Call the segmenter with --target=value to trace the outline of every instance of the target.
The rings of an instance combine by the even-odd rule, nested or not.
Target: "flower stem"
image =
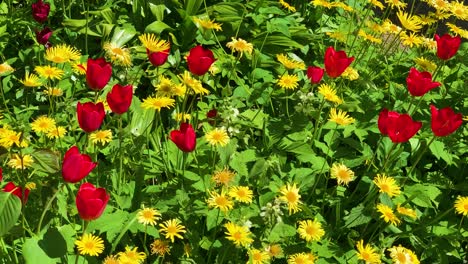
[[[61,184],[63,185],[59,186],[57,190],[54,194],[48,201],[43,211],[39,220],[39,221],[37,229],[37,235],[39,235],[39,233],[41,230],[41,226],[46,213],[49,209],[50,208],[52,203],[55,199],[60,191],[62,190],[65,185]]]
[[[419,162],[421,159],[423,155],[427,150],[431,144],[432,144],[436,137],[435,134],[433,137],[425,147],[420,153],[418,156],[410,169],[407,174],[409,177],[414,170],[416,166]],[[408,177],[407,177],[403,180],[402,185],[403,186]]]

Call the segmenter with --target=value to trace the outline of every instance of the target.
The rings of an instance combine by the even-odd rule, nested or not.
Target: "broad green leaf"
[[[0,191],[0,237],[8,233],[8,232],[16,223],[21,213],[21,202],[19,198],[11,193],[7,192]]]
[[[435,140],[429,147],[432,153],[438,160],[442,159],[449,165],[451,165],[453,162],[452,155],[446,151],[445,145],[443,142]]]
[[[132,120],[130,125],[130,129],[131,133],[135,136],[139,136],[145,133],[149,133],[151,129],[153,122],[155,114],[155,110],[147,109],[149,110],[143,109],[141,108],[141,104],[138,98],[134,97],[132,101],[132,105],[133,113]]]
[[[372,219],[372,218],[369,213],[370,212],[367,212],[365,207],[362,203],[356,207],[353,208],[348,215],[344,217],[346,227],[349,228],[369,223]]]
[[[52,174],[57,172],[60,171],[61,167],[59,160],[59,153],[47,149],[43,149],[41,150],[37,150],[32,153],[33,158],[34,156],[35,162],[33,165],[34,168],[40,171],[41,171]]]
[[[35,264],[39,263],[44,264],[55,264],[59,262],[60,260],[59,258],[55,258],[55,259],[48,256],[40,246],[39,243],[39,238],[35,237],[31,237],[33,238],[28,238],[24,244],[22,249],[23,251],[23,256],[26,264]]]
[[[275,225],[271,231],[269,235],[268,240],[270,242],[277,242],[283,240],[284,238],[294,236],[296,233],[296,228],[293,226],[280,222]]]
[[[404,192],[408,197],[414,197],[411,202],[419,206],[424,207],[433,207],[433,203],[436,207],[439,203],[436,198],[443,193],[436,187],[432,185],[426,184],[416,184],[414,185],[405,187]]]
[[[197,14],[200,8],[202,3],[203,3],[203,0],[185,0],[185,9],[187,16],[192,16]]]
[[[206,225],[207,231],[208,231],[217,226],[221,224],[224,219],[224,214],[218,209],[212,209],[210,210],[209,210],[206,216]]]
[[[159,36],[164,30],[174,31],[174,29],[165,23],[160,21],[156,21],[150,24],[145,28],[145,32],[158,34]]]
[[[114,43],[119,46],[123,46],[125,44],[130,40],[136,35],[136,31],[132,28],[128,27],[122,28],[118,28],[116,27],[114,31],[113,38],[112,36],[111,42]]]

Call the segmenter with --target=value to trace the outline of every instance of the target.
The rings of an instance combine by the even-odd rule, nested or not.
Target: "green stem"
[[[111,252],[114,252],[117,245],[123,236],[126,232],[136,220],[137,218],[137,214],[121,231],[119,235],[113,243],[112,242],[112,247]]]
[[[119,132],[118,139],[119,157],[119,173],[117,186],[118,190],[122,190],[121,189],[120,187],[124,184],[124,180],[122,176],[123,168],[123,164],[122,145],[122,115],[119,115],[118,122],[118,126]]]
[[[63,184],[60,186],[59,186],[57,190],[54,194],[48,201],[43,211],[39,220],[38,226],[37,229],[37,236],[40,233],[43,220],[47,212],[50,208],[52,204],[52,203],[55,199],[60,191],[62,190],[65,185]]]
[[[396,143],[392,143],[392,146],[389,151],[386,158],[385,157],[385,162],[384,162],[382,170],[385,172],[386,172],[386,167],[390,158],[391,155],[397,145]]]
[[[322,99],[321,106],[320,104],[319,109],[318,111],[316,120],[314,128],[314,131],[312,137],[312,144],[314,145],[315,138],[318,128],[320,121],[320,115],[322,110],[325,103],[325,99]]]
[[[416,166],[419,162],[421,159],[423,155],[436,138],[435,134],[425,147],[419,154],[415,161],[410,169],[407,174],[409,177],[414,170]],[[403,186],[408,177],[406,177],[403,181],[401,185]]]

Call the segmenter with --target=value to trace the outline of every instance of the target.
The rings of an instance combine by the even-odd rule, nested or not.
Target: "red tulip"
[[[133,87],[130,85],[122,86],[119,84],[115,84],[112,89],[107,95],[107,102],[112,111],[113,112],[117,114],[122,114],[126,112],[129,108],[131,104],[133,95]]]
[[[0,168],[0,183],[3,179],[3,177],[2,168]]]
[[[167,60],[169,53],[170,48],[166,50],[161,52],[152,52],[148,49],[146,49],[149,60],[153,66],[157,67],[163,65]]]
[[[218,113],[216,109],[212,109],[208,111],[206,116],[208,117],[206,118],[212,118],[210,119],[215,118],[217,117],[217,113]]]
[[[96,104],[89,102],[82,104],[78,101],[77,108],[77,114],[79,126],[86,132],[92,132],[98,129],[101,125],[105,117],[104,105],[100,102]]]
[[[187,58],[188,65],[189,71],[196,75],[202,75],[206,73],[209,69],[210,67],[215,61],[213,53],[208,49],[203,48],[202,46],[198,45],[190,50],[190,52]]]
[[[91,161],[91,157],[85,154],[80,154],[78,147],[73,146],[65,153],[62,166],[62,176],[65,181],[71,183],[75,183],[80,181],[84,178],[96,167],[97,163]]]
[[[354,60],[354,57],[350,57],[348,58],[345,52],[346,51],[335,51],[333,47],[329,46],[326,51],[324,61],[326,73],[332,78],[334,78],[339,77]]]
[[[50,28],[46,27],[44,27],[44,29],[40,31],[35,31],[36,35],[36,38],[37,42],[43,45],[47,45],[50,44],[49,41],[48,41],[53,32],[52,31]]]
[[[42,23],[46,21],[49,14],[50,8],[50,4],[46,3],[43,3],[42,0],[40,0],[37,2],[32,4],[32,13],[33,17],[37,22]]]
[[[3,189],[4,192],[9,192],[15,195],[21,200],[23,204],[26,204],[30,190],[26,188],[25,188],[23,193],[23,188],[19,187],[21,186],[17,186],[12,182],[10,182],[6,184]]]
[[[447,60],[453,57],[457,52],[461,43],[461,39],[460,36],[451,37],[449,34],[445,34],[441,37],[440,38],[438,34],[435,34],[434,38],[437,43],[437,55],[440,59],[445,60]]]
[[[434,134],[440,137],[449,135],[456,131],[462,124],[463,122],[461,113],[455,114],[453,110],[449,107],[438,110],[435,106],[431,105],[431,115],[432,113],[431,122],[431,128]]]
[[[321,83],[320,82],[323,77],[324,73],[324,69],[317,67],[309,66],[307,70],[307,75],[311,82],[315,84]]]
[[[422,125],[422,123],[417,121],[413,121],[411,117],[407,114],[400,114],[396,112],[392,111],[388,111],[387,109],[383,109],[379,115],[378,122],[378,127],[380,131],[384,135],[388,135],[393,143],[399,143],[406,142],[418,132]]]
[[[176,144],[178,148],[184,152],[190,152],[194,150],[196,146],[196,136],[195,132],[193,128],[190,124],[186,123],[181,123],[180,128],[180,130],[174,130],[170,132],[170,139]]]
[[[88,59],[87,64],[86,77],[87,83],[92,90],[102,90],[110,80],[112,73],[112,68],[111,64],[107,62],[104,58],[99,58],[95,60],[91,59]]]
[[[80,216],[83,220],[95,220],[101,216],[110,198],[109,194],[107,194],[105,188],[95,188],[94,184],[88,183],[83,183],[77,193],[76,198],[76,204],[78,212]]]
[[[411,95],[414,96],[421,96],[423,95],[432,89],[439,87],[441,83],[432,81],[432,75],[428,72],[420,72],[415,68],[412,67],[406,80],[407,82],[408,89]]]

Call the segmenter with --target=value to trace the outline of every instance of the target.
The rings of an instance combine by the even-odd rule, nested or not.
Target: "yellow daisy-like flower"
[[[82,63],[77,62],[73,63],[72,64],[72,68],[74,72],[80,75],[86,75],[87,68],[87,64],[86,62]]]
[[[97,256],[103,252],[104,248],[104,244],[103,240],[99,237],[91,234],[84,234],[81,238],[80,240],[75,241],[75,245],[77,246],[79,254],[82,255]]]
[[[340,110],[338,110],[338,113],[336,108],[332,108],[330,111],[329,118],[329,120],[339,125],[345,126],[350,124],[354,122],[356,120],[353,118],[348,116],[347,112]]]
[[[24,86],[29,87],[37,87],[42,85],[41,81],[40,83],[40,77],[35,74],[26,72],[25,78],[24,79],[20,81]]]
[[[216,31],[222,31],[222,24],[217,23],[213,20],[211,20],[207,18],[203,18],[193,17],[193,22],[205,29],[212,29]]]
[[[253,192],[246,186],[235,186],[231,187],[228,193],[229,196],[240,202],[249,204],[252,203],[253,196]]]
[[[421,38],[423,42],[423,46],[432,51],[435,51],[437,48],[437,43],[434,39],[423,37],[421,37]]]
[[[156,239],[150,246],[151,250],[151,254],[156,254],[163,257],[164,256],[167,254],[170,254],[170,247],[168,241],[163,240],[159,239]]]
[[[162,52],[167,50],[170,49],[170,43],[164,40],[161,40],[157,38],[154,34],[147,33],[140,36],[139,35],[139,40],[142,42],[143,46],[152,52]]]
[[[191,119],[191,115],[187,113],[177,113],[174,115],[174,119],[178,122],[186,122],[190,120]]]
[[[56,123],[55,120],[46,116],[41,116],[35,120],[31,123],[31,127],[34,132],[39,133],[46,133],[55,128]]]
[[[396,209],[399,214],[404,215],[410,217],[414,219],[418,218],[417,217],[416,211],[410,208],[402,207],[398,204]]]
[[[13,154],[13,157],[8,161],[8,165],[11,167],[15,169],[20,169],[22,170],[26,168],[31,167],[34,162],[34,160],[32,156],[28,154],[26,154],[21,157],[21,156],[17,154]]]
[[[397,35],[402,31],[402,28],[394,24],[389,20],[388,19],[383,22],[382,27],[384,33],[388,33],[392,34]]]
[[[340,2],[335,2],[333,3],[334,7],[341,8],[346,11],[351,12],[355,10],[350,6],[345,4],[346,3]]]
[[[400,39],[402,40],[402,44],[408,46],[412,48],[414,46],[419,47],[422,43],[423,45],[424,40],[419,36],[414,33],[411,33],[408,35],[404,33],[403,33],[401,34],[400,35]]]
[[[290,69],[297,69],[304,70],[305,68],[305,64],[304,62],[291,59],[286,55],[284,54],[277,54],[276,58],[285,68]]]
[[[440,21],[447,19],[452,15],[447,11],[440,10],[436,10],[435,14],[434,12],[434,17],[438,19]]]
[[[328,1],[324,0],[312,0],[311,3],[313,5],[316,7],[320,6],[330,9],[335,6],[334,5],[334,4]]]
[[[153,109],[159,111],[162,109],[160,108],[169,108],[173,106],[174,106],[175,100],[171,98],[167,97],[148,97],[142,102],[141,107],[144,109]]]
[[[385,193],[390,197],[398,196],[401,193],[400,188],[396,182],[394,178],[387,176],[384,174],[377,174],[375,178],[373,179],[373,183],[376,184],[379,189],[380,194],[381,193]]]
[[[458,19],[466,21],[468,20],[468,6],[465,6],[463,2],[453,1],[449,4],[449,12]]]
[[[47,88],[42,92],[46,95],[55,97],[59,97],[63,95],[63,90],[59,88],[53,87],[49,87]]]
[[[231,222],[224,224],[224,227],[228,230],[224,233],[228,236],[225,238],[233,242],[236,246],[241,246],[246,247],[251,244],[254,240],[249,236],[251,236],[251,232],[247,229],[247,227],[237,225]]]
[[[384,5],[378,0],[369,0],[369,3],[375,7],[377,7],[382,10],[384,9]]]
[[[359,74],[355,68],[348,66],[342,74],[343,77],[352,81],[353,80],[357,80],[359,78]]]
[[[45,59],[52,62],[57,63],[62,63],[79,60],[81,56],[81,54],[76,48],[69,46],[65,44],[59,44],[59,45],[48,48],[46,51]]]
[[[249,43],[246,41],[240,38],[236,39],[234,37],[230,38],[232,39],[231,42],[229,42],[225,45],[229,48],[234,52],[235,51],[239,52],[241,55],[244,53],[251,55],[253,51],[253,44]]]
[[[64,71],[56,67],[50,66],[51,65],[47,65],[45,66],[37,66],[36,65],[35,70],[38,74],[40,76],[44,78],[51,79],[55,79],[59,80],[63,77]]]
[[[290,255],[288,258],[287,263],[290,264],[314,264],[316,259],[316,258],[313,254],[309,253],[295,253],[297,254]]]
[[[98,144],[99,142],[102,146],[103,145],[112,141],[112,131],[110,130],[99,130],[94,132],[89,135],[89,138],[93,144]]]
[[[269,263],[270,259],[270,255],[267,252],[256,249],[250,249],[248,253],[249,257],[249,264],[264,264]]]
[[[172,81],[171,79],[166,78],[163,76],[161,76],[159,82],[155,87],[157,91],[157,96],[167,97],[171,97],[175,95],[175,86],[176,86]]]
[[[446,25],[451,31],[453,33],[457,35],[458,35],[463,38],[468,39],[468,30],[465,30],[451,23],[446,23]]]
[[[29,190],[33,190],[36,189],[36,183],[32,182],[29,182],[25,184],[25,188]]]
[[[205,138],[210,145],[215,146],[219,145],[220,146],[225,146],[229,143],[230,139],[225,128],[216,128],[210,131],[205,134]]]
[[[343,32],[335,31],[337,32],[326,32],[326,35],[330,37],[331,38],[344,43],[346,42],[346,38],[345,34],[341,33]]]
[[[0,64],[0,76],[6,75],[14,71],[14,70],[7,62],[3,62],[5,63]]]
[[[292,186],[289,182],[288,184],[281,187],[280,190],[281,195],[279,199],[286,202],[288,206],[289,215],[291,215],[291,212],[295,213],[303,210],[299,207],[302,203],[302,201],[300,201],[301,196],[299,193],[299,189],[296,185],[296,183],[292,184]]]
[[[119,263],[127,263],[136,264],[143,263],[143,262],[146,258],[146,254],[143,252],[138,252],[138,247],[134,247],[133,250],[130,246],[126,246],[124,252],[120,252],[117,254]]]
[[[450,3],[448,1],[444,0],[430,0],[426,1],[429,5],[433,7],[438,11],[448,11],[450,7]]]
[[[176,237],[182,239],[183,239],[183,237],[180,233],[186,233],[185,226],[181,225],[181,221],[178,219],[170,219],[158,225],[162,228],[160,228],[159,232],[165,234],[165,239],[170,239],[173,244],[174,242],[174,238]]]
[[[391,257],[394,264],[418,264],[420,263],[417,257],[414,253],[414,252],[400,245],[398,246],[394,246],[388,250],[390,253],[390,257]]]
[[[380,218],[384,219],[385,222],[390,223],[394,225],[398,225],[401,221],[394,213],[392,209],[388,206],[384,204],[380,203],[377,206],[377,210],[381,213],[381,217]]]
[[[423,57],[419,57],[419,58],[414,59],[414,62],[424,71],[433,72],[436,70],[437,66],[435,63]]]
[[[55,127],[48,131],[46,135],[47,135],[48,138],[55,138],[55,139],[59,138],[63,138],[65,136],[66,132],[66,131],[65,127],[61,126],[55,126]]]
[[[329,85],[327,84],[323,84],[318,87],[318,93],[322,95],[327,101],[337,104],[341,104],[342,102],[341,98],[336,94],[336,90]]]
[[[103,49],[105,50],[105,54],[108,59],[113,63],[116,65],[125,66],[123,67],[128,67],[132,65],[130,52],[129,49],[121,47],[118,45],[112,42],[108,42],[103,45]]]
[[[103,264],[122,264],[120,263],[119,262],[117,256],[113,255],[110,255],[106,257],[102,263]]]
[[[283,256],[283,251],[281,247],[281,245],[277,244],[272,244],[268,246],[267,246],[265,250],[267,251],[271,258],[278,258],[282,256]]]
[[[223,189],[220,194],[215,191],[209,191],[210,196],[207,200],[208,206],[220,209],[221,211],[225,213],[233,208],[233,203],[225,193]]]
[[[21,137],[21,132],[15,132],[15,131],[4,128],[2,128],[1,130],[0,128],[1,133],[0,134],[0,145],[8,149],[12,147],[15,143],[18,147],[19,146],[22,144],[20,143]]]
[[[144,225],[149,225],[153,226],[156,225],[156,221],[160,219],[161,213],[157,210],[152,208],[148,208],[142,207],[144,208],[140,210],[137,215],[138,222]]]
[[[228,186],[233,181],[236,174],[235,173],[235,172],[230,171],[229,168],[225,167],[223,170],[217,171],[214,174],[211,179],[215,182],[217,186],[221,185]]]
[[[356,245],[357,249],[357,255],[359,260],[363,260],[367,264],[379,264],[381,263],[380,254],[376,252],[377,251],[368,244],[364,246],[364,242],[361,238],[360,242],[359,240]]]
[[[296,12],[296,8],[283,0],[279,0],[279,2],[282,6],[282,7],[287,9],[291,12]]]
[[[397,16],[402,26],[408,30],[415,32],[419,31],[422,27],[420,20],[418,16],[411,15],[405,12],[400,10],[397,14]]]
[[[422,26],[423,25],[431,25],[438,21],[433,17],[429,15],[421,15],[419,16],[419,20]]]
[[[400,9],[398,10],[406,8],[407,4],[406,3],[399,0],[385,0],[385,1],[392,9],[395,8]]]
[[[358,33],[358,36],[362,37],[364,39],[374,43],[378,43],[378,44],[382,43],[382,40],[371,35],[367,33],[361,29]],[[345,71],[344,73],[343,71],[343,75],[345,75],[346,71],[352,67],[347,67]],[[359,77],[359,75],[356,76]],[[377,23],[376,25],[378,26]],[[357,75],[357,70],[356,73]]]
[[[334,163],[331,168],[330,171],[331,178],[336,178],[339,185],[348,185],[354,178],[354,172],[345,165],[343,164]]]
[[[306,240],[307,242],[320,240],[325,234],[325,232],[322,227],[320,222],[316,220],[305,220],[299,222],[299,226],[297,230],[301,238]]]
[[[189,87],[193,93],[198,94],[203,94],[201,95],[209,94],[209,91],[203,87],[201,82],[199,80],[192,78],[189,72],[187,71],[185,71],[183,75],[179,76],[185,86]]]
[[[294,90],[295,89],[298,87],[298,77],[296,74],[290,75],[286,73],[280,77],[280,78],[277,83],[281,88],[286,89]]]
[[[458,196],[455,202],[454,207],[456,211],[456,213],[461,214],[464,216],[468,216],[468,197]]]

